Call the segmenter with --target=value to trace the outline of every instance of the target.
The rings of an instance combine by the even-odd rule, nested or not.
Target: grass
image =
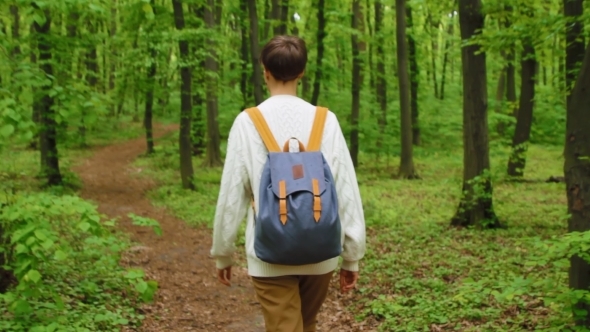
[[[404,181],[394,179],[399,159],[393,157],[376,159],[370,155],[362,155],[358,174],[367,226],[367,252],[362,264],[362,278],[353,310],[359,319],[377,320],[382,331],[563,331],[571,323],[570,314],[563,303],[544,302],[551,294],[543,280],[550,281],[557,292],[567,292],[567,275],[565,266],[548,264],[535,266],[528,263],[547,253],[537,251],[537,245],[546,240],[563,235],[567,231],[565,190],[563,184],[543,182],[551,176],[562,174],[561,148],[548,146],[530,146],[524,182],[513,182],[504,176],[509,149],[497,144],[491,151],[495,211],[507,228],[487,231],[451,228],[448,223],[458,207],[462,177],[462,150],[417,148],[415,161],[422,180]],[[161,142],[154,156],[138,160],[136,164],[144,169],[144,174],[158,180],[161,185],[150,194],[155,203],[169,208],[178,216],[193,225],[211,227],[219,188],[221,169],[208,169],[200,166],[201,160],[194,159],[197,191],[191,192],[180,189],[176,140],[172,137]]]

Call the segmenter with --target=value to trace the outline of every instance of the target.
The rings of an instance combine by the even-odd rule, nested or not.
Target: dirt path
[[[228,288],[216,282],[214,262],[208,255],[211,243],[211,230],[190,228],[185,222],[174,217],[164,209],[154,207],[144,195],[156,185],[153,181],[135,175],[140,171],[132,166],[133,159],[145,151],[145,142],[142,138],[98,149],[92,157],[80,163],[74,169],[83,182],[82,197],[98,204],[100,212],[110,217],[119,218],[120,227],[131,234],[131,239],[141,245],[133,247],[123,260],[126,265],[144,268],[149,279],[158,280],[159,288],[154,303],[142,307],[146,317],[140,331],[264,332],[263,321],[259,307],[245,269],[235,268],[232,287]],[[333,288],[320,318],[320,331],[368,331],[353,322],[352,317],[343,310],[343,301]],[[159,220],[163,231],[163,237],[156,236],[150,229],[132,226],[127,216],[130,213]],[[155,131],[155,137],[160,137],[175,130],[175,126],[159,127]]]

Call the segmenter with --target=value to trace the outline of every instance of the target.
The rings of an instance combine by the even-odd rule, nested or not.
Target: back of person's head
[[[301,38],[294,36],[274,36],[263,48],[261,52],[261,62],[265,68],[276,80],[286,82],[291,81],[297,78],[304,72],[307,61],[307,51],[305,42]]]

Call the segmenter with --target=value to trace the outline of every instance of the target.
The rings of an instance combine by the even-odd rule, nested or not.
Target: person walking
[[[359,275],[359,262],[365,254],[365,224],[362,204],[355,171],[345,139],[336,115],[324,108],[314,106],[297,96],[297,86],[304,73],[307,62],[306,42],[296,36],[276,36],[265,45],[261,52],[265,83],[271,96],[258,106],[240,113],[234,121],[229,134],[226,157],[215,215],[211,256],[215,258],[219,281],[226,286],[231,286],[232,256],[236,249],[235,242],[241,222],[246,215],[247,224],[245,238],[248,272],[260,302],[267,332],[316,332],[317,315],[328,294],[330,282],[341,257],[340,276],[340,290],[345,293],[355,288]]]

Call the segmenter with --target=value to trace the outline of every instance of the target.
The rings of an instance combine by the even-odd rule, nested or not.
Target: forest
[[[215,281],[215,263],[209,256],[211,230],[229,130],[238,113],[268,98],[260,57],[261,47],[275,35],[295,35],[305,39],[310,58],[298,92],[301,98],[334,111],[345,133],[361,190],[367,228],[367,253],[361,264],[360,281],[353,293],[340,294],[334,284],[318,320],[320,331],[590,331],[590,13],[586,0],[4,0],[0,1],[0,331],[264,331],[262,318],[245,266],[243,229],[239,238],[233,287],[226,289]]]

